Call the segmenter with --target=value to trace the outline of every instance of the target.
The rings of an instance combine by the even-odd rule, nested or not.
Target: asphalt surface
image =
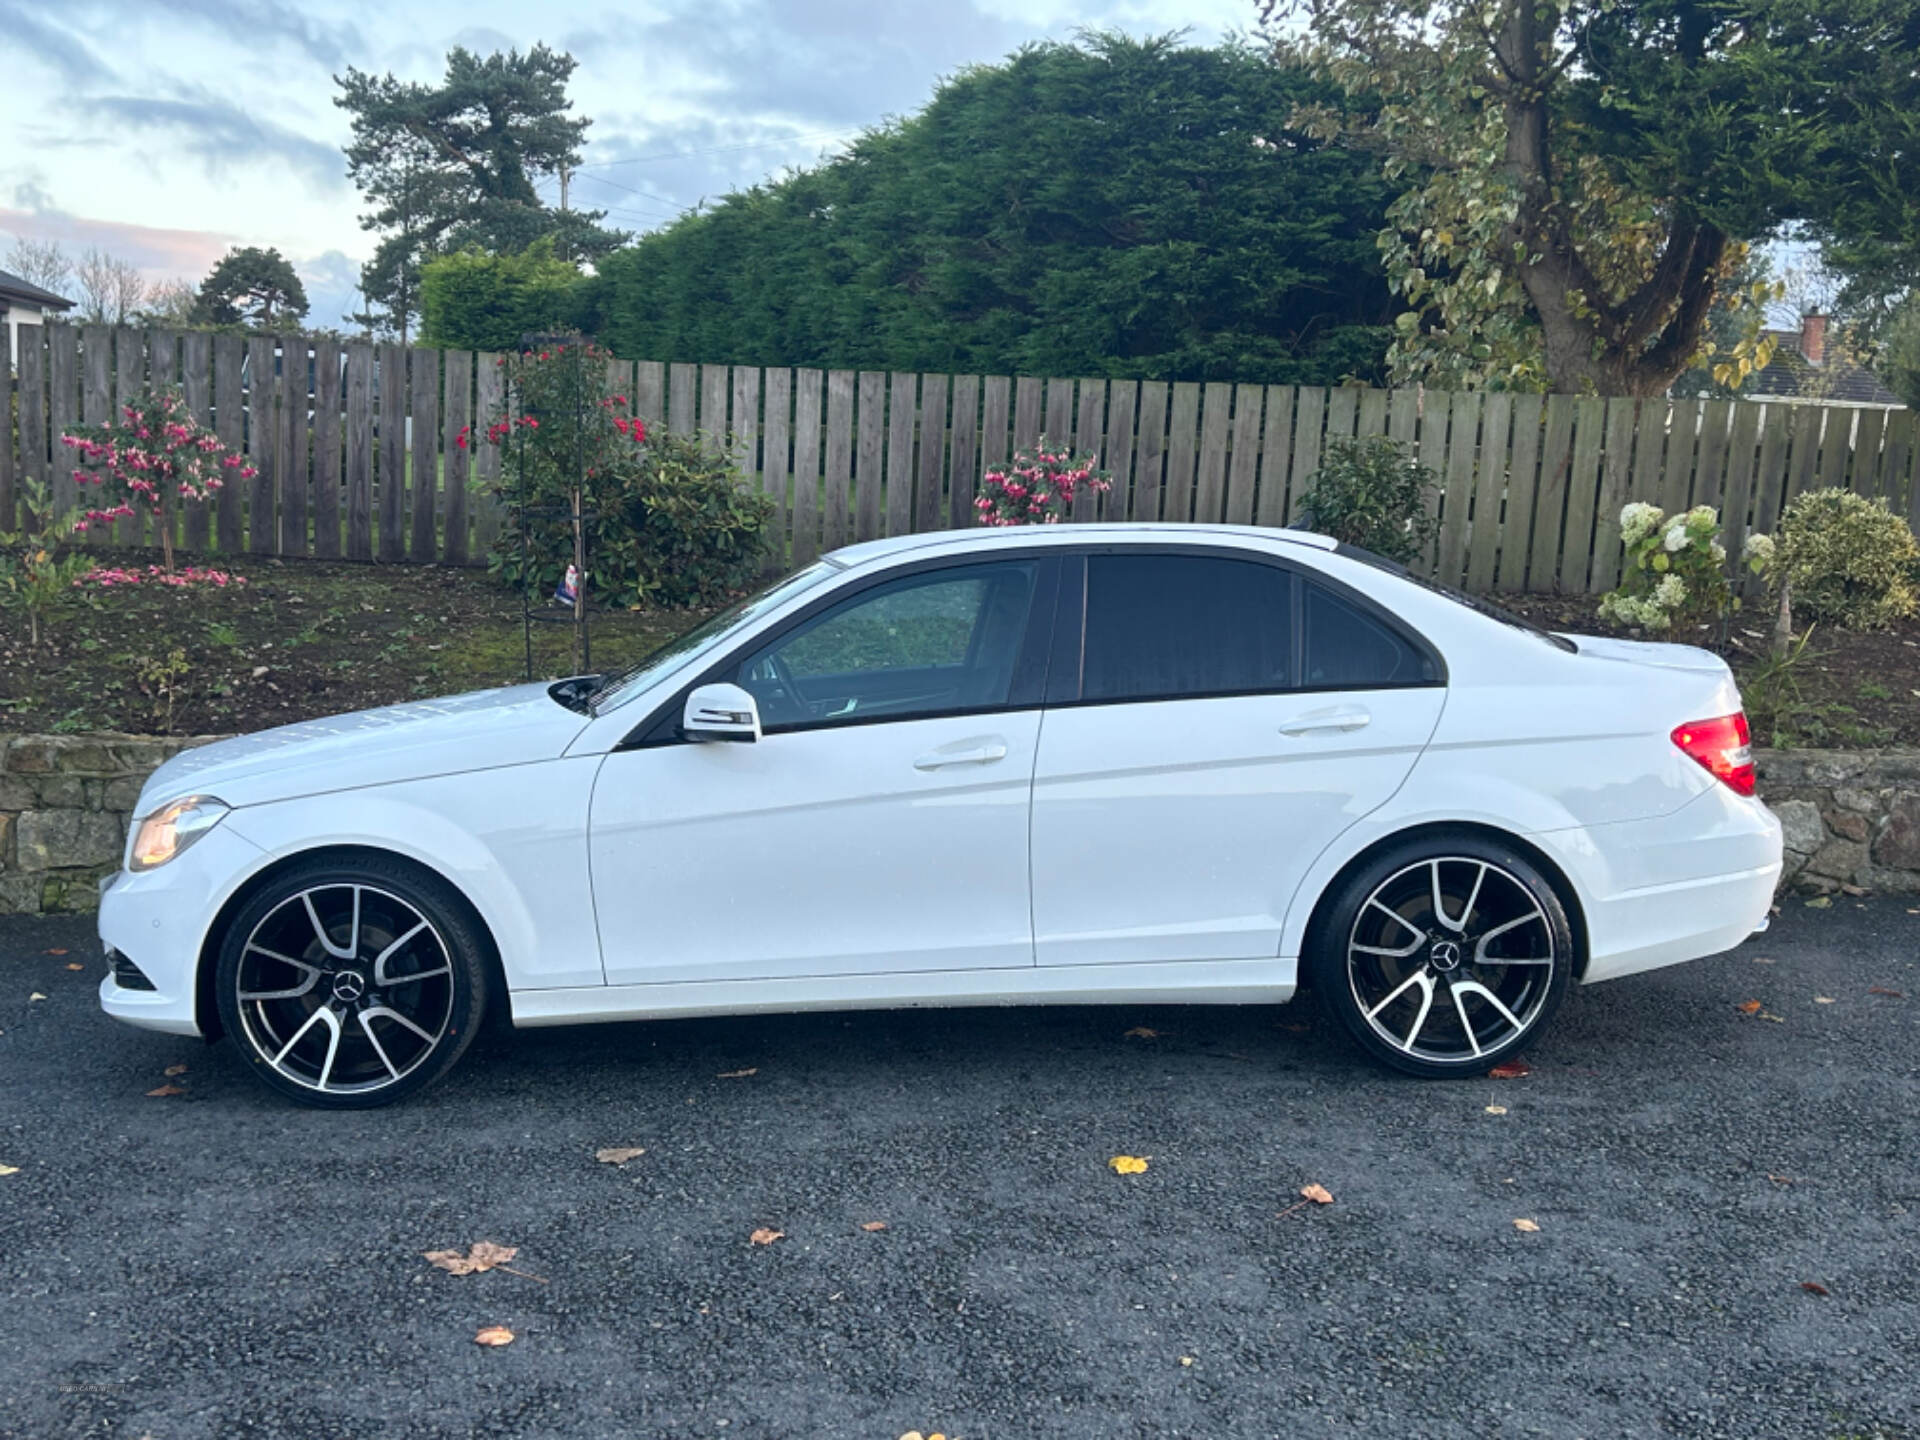
[[[118,1028],[95,1008],[101,968],[86,921],[0,921],[0,1163],[19,1170],[0,1178],[0,1434],[10,1437],[810,1437],[1260,1436],[1899,1437],[1920,1436],[1920,918],[1905,900],[1842,901],[1821,911],[1791,901],[1771,932],[1730,955],[1576,993],[1520,1079],[1424,1084],[1373,1071],[1308,1007],[982,1011],[753,1018],[530,1032],[488,1045],[439,1088],[399,1109],[335,1116],[289,1108],[243,1075],[232,1050]],[[429,1267],[421,1253],[483,1240],[520,1247],[515,1270],[456,1276]],[[623,1167],[594,1160],[608,1145],[646,1148]],[[516,1333],[504,1349],[473,1343],[492,1324]],[[182,1063],[181,1096],[147,1098]],[[1143,1175],[1108,1168],[1121,1154],[1148,1158]],[[1294,1205],[1311,1182],[1334,1202]]]

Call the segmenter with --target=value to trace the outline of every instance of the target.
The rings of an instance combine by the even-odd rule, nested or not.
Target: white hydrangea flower
[[[1710,552],[1716,564],[1724,563],[1727,553],[1723,544],[1717,540],[1710,542]]]
[[[1654,603],[1666,610],[1676,609],[1685,603],[1687,596],[1687,588],[1683,579],[1677,574],[1669,572],[1663,576],[1652,592],[1651,598]]]
[[[1765,534],[1751,534],[1744,540],[1741,556],[1743,563],[1770,563],[1774,557],[1775,547],[1772,537]]]
[[[1628,545],[1636,544],[1655,531],[1663,517],[1663,513],[1659,507],[1645,502],[1632,502],[1624,506],[1620,514],[1620,525],[1623,542]]]
[[[1674,521],[1670,522],[1665,531],[1662,541],[1662,548],[1669,553],[1674,553],[1686,548],[1689,540],[1684,517],[1675,517]]]

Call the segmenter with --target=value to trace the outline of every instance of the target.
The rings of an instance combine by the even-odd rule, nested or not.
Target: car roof
[[[1290,543],[1325,552],[1335,550],[1337,541],[1310,531],[1243,525],[1141,522],[1074,524],[1054,526],[1028,525],[928,532],[866,541],[832,550],[824,558],[835,566],[850,569],[874,562],[938,548],[947,553],[987,552],[1013,544],[1081,544],[1148,538],[1203,543],[1208,539]]]

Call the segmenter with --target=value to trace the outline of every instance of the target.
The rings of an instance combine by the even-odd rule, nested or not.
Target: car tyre
[[[1303,968],[1319,1001],[1369,1057],[1395,1070],[1425,1078],[1478,1076],[1525,1050],[1550,1022],[1564,999],[1577,960],[1571,923],[1555,886],[1526,855],[1490,837],[1461,833],[1425,836],[1388,848],[1345,877],[1329,900]]]
[[[306,1106],[331,1109],[369,1108],[399,1101],[433,1084],[459,1062],[485,1019],[489,985],[488,945],[481,924],[459,894],[438,876],[396,857],[315,858],[281,872],[237,910],[220,943],[215,982],[220,1019],[256,1076],[271,1089]]]

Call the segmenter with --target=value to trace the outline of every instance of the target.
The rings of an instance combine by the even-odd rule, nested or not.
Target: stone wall
[[[146,777],[168,757],[206,740],[94,734],[83,736],[25,736],[0,739],[0,915],[86,911],[96,906],[98,878],[120,866],[130,814]]]
[[[1884,892],[1920,894],[1920,751],[1859,752],[1820,750],[1757,751],[1760,793],[1783,821],[1786,850],[1785,884],[1798,891],[1824,893],[1846,886]]]
[[[146,776],[169,756],[213,738],[175,739],[113,735],[23,736],[0,742],[0,915],[84,911],[94,908],[97,879],[120,864],[130,814]],[[1803,891],[1824,892],[1850,886],[1886,892],[1920,893],[1920,751],[1856,752],[1850,751],[1758,751],[1761,794],[1783,819],[1787,852],[1786,884]]]

